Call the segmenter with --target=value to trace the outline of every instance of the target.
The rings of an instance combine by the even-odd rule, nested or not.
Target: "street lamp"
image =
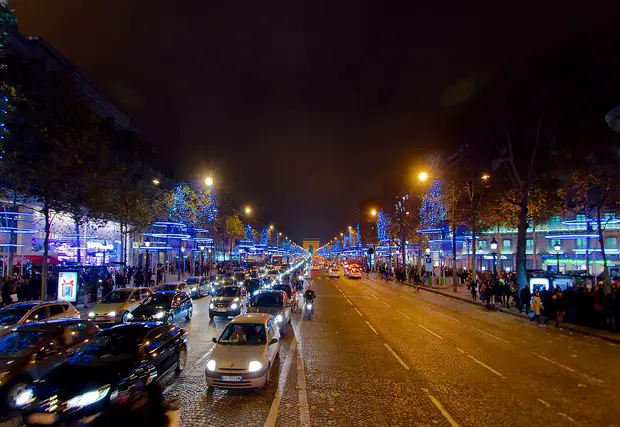
[[[351,231],[352,230],[352,226],[348,226],[348,230]]]
[[[340,235],[342,238],[344,235],[344,233],[341,232]]]
[[[490,179],[490,175],[489,175],[485,173],[481,176],[481,179],[484,181],[488,181],[486,180]]]
[[[496,262],[498,245],[497,241],[493,238],[490,244],[491,252],[493,256],[493,271],[495,276],[497,276]]]
[[[274,225],[272,223],[269,227],[270,230],[273,230],[274,229]]]
[[[418,174],[418,180],[422,182],[428,181],[429,175],[427,172],[423,171]]]
[[[207,176],[204,181],[205,183],[208,187],[212,187],[214,184],[214,180],[211,176]]]
[[[247,205],[249,206],[246,206],[244,210],[246,215],[250,215],[252,211],[252,210],[251,206]]]
[[[559,275],[560,271],[560,265],[559,261],[561,248],[561,245],[559,241],[556,241],[554,248],[556,252],[556,271]]]
[[[377,210],[373,208],[370,212],[371,216],[376,217],[377,215]]]
[[[161,182],[157,179],[153,179],[152,182],[154,185],[159,185],[160,183]]]

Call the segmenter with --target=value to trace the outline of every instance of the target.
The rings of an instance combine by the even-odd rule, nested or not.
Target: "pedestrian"
[[[526,315],[529,315],[530,308],[531,292],[529,286],[525,286],[521,289],[520,294],[520,303],[519,312],[522,313],[523,311],[523,307],[525,304]]]
[[[537,290],[531,300],[530,308],[534,313],[534,319],[537,323],[538,326],[540,326],[540,317],[542,310],[544,310],[539,290],[538,292]]]
[[[562,322],[566,312],[565,303],[565,299],[560,288],[554,296],[555,314],[555,327],[559,329]]]
[[[471,292],[472,298],[475,302],[477,298],[476,283],[475,281],[472,281],[470,285]]]

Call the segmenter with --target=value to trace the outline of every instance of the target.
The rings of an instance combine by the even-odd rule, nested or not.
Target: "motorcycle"
[[[311,318],[314,312],[314,301],[312,300],[308,301],[307,301],[305,305],[305,310],[306,318],[307,320],[311,320]]]

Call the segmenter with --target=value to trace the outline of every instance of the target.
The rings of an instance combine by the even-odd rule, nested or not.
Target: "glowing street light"
[[[341,232],[340,235],[342,238],[344,235],[344,233]]]
[[[427,172],[423,171],[418,174],[418,180],[422,182],[428,181],[429,175]]]
[[[251,206],[247,205],[249,206],[246,206],[244,210],[246,215],[250,215],[252,211],[252,210]]]
[[[157,179],[153,179],[152,182],[154,185],[159,185],[160,183],[161,182]]]
[[[484,181],[488,181],[486,180],[490,179],[490,175],[485,173],[481,176],[481,179]]]
[[[348,226],[348,230],[351,231],[352,230],[352,226]]]
[[[376,217],[377,215],[377,210],[373,208],[370,212],[371,216]]]
[[[205,183],[208,187],[212,187],[214,184],[214,180],[211,176],[207,176],[204,181]]]
[[[269,229],[272,230],[274,229],[274,225],[273,224],[269,226]]]

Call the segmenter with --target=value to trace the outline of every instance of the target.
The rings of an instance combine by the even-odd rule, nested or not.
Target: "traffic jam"
[[[3,421],[18,420],[26,425],[109,425],[120,422],[124,425],[172,425],[162,391],[162,382],[173,380],[187,367],[190,342],[184,325],[192,319],[194,298],[210,298],[208,311],[209,319],[224,318],[229,321],[218,338],[213,338],[215,345],[206,366],[206,388],[237,389],[263,389],[269,383],[271,368],[280,353],[280,338],[289,333],[292,313],[298,311],[310,319],[313,313],[314,293],[307,283],[312,271],[306,259],[298,258],[289,265],[267,265],[248,268],[238,267],[231,271],[208,277],[189,277],[182,281],[165,283],[155,288],[133,287],[114,289],[92,307],[79,312],[71,302],[20,302],[7,305],[0,309],[0,409]]]

